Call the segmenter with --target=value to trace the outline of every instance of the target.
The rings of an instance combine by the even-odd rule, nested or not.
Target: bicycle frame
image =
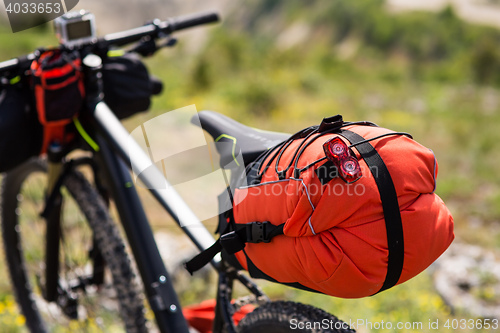
[[[218,15],[214,13],[205,13],[171,19],[164,22],[154,22],[145,26],[105,36],[94,43],[81,47],[82,53],[86,93],[87,110],[80,120],[92,129],[92,134],[99,147],[92,158],[77,159],[65,164],[63,158],[66,152],[58,151],[51,160],[49,150],[49,187],[51,194],[47,199],[43,217],[47,219],[48,228],[52,230],[47,237],[46,281],[53,281],[45,292],[44,298],[50,302],[56,301],[58,296],[59,246],[60,209],[59,202],[59,189],[65,176],[65,170],[84,164],[90,164],[94,172],[97,189],[107,198],[100,184],[104,183],[111,194],[119,212],[120,218],[144,285],[146,296],[155,316],[160,331],[166,333],[188,333],[189,329],[167,270],[164,264],[155,241],[154,236],[131,177],[130,170],[148,170],[138,176],[155,198],[186,234],[200,251],[207,250],[216,240],[176,192],[138,144],[132,140],[129,134],[109,107],[102,101],[103,93],[101,70],[102,61],[96,54],[107,51],[111,46],[117,47],[139,41],[146,36],[155,39],[161,38],[173,32],[204,24],[218,21]],[[259,301],[268,299],[258,286],[246,276],[223,262],[219,254],[210,263],[218,271],[219,276],[213,332],[219,332],[224,329],[229,333],[236,332],[232,318],[234,308],[231,302],[233,280],[239,280]],[[28,66],[36,57],[35,52],[22,59],[15,59],[0,63],[0,73],[16,72]],[[98,252],[94,262],[94,266],[102,267],[102,258]],[[98,282],[102,280],[102,272],[94,273],[93,279]],[[138,46],[133,52],[142,53]],[[160,48],[156,48],[148,50],[154,52]]]
[[[131,170],[148,170],[137,175],[155,198],[201,252],[213,245],[215,239],[176,192],[142,149],[130,136],[113,112],[102,100],[102,81],[100,59],[95,55],[90,54],[84,61],[86,74],[87,110],[81,116],[81,120],[90,129],[99,149],[95,149],[94,157],[72,160],[67,163],[62,163],[62,158],[69,151],[61,151],[50,158],[49,169],[55,168],[49,180],[54,188],[46,204],[46,213],[47,222],[53,221],[53,228],[59,228],[58,206],[51,212],[51,208],[57,201],[58,188],[62,185],[66,170],[84,164],[90,164],[93,169],[97,188],[106,198],[108,193],[103,193],[101,184],[105,184],[115,203],[131,249],[144,285],[145,293],[159,328],[162,333],[189,333],[188,325],[182,313],[180,303],[158,249],[152,231],[131,177]],[[231,303],[233,282],[238,279],[255,297],[258,302],[269,301],[267,297],[255,283],[248,277],[222,261],[221,256],[217,255],[211,261],[211,265],[217,270],[219,275],[213,331],[218,332],[224,330],[229,333],[235,333],[235,326],[232,319],[235,309]],[[50,281],[54,281],[45,297],[47,301],[54,301],[57,296],[58,266],[58,241],[53,239],[48,239],[47,277]],[[94,279],[99,280],[100,276],[95,275]]]
[[[96,155],[99,168],[103,173],[104,179],[108,180],[108,185],[120,216],[121,222],[125,231],[139,270],[151,308],[155,314],[158,325],[162,332],[188,332],[188,327],[182,313],[180,304],[154,239],[153,233],[135,188],[127,164],[139,166],[152,165],[151,161],[138,145],[129,138],[129,134],[106,104],[101,102],[96,106],[94,117],[97,125],[96,140],[100,148]],[[155,188],[154,180],[162,179],[168,185],[167,181],[158,169],[151,167],[152,173],[142,173],[139,177],[150,190],[153,195],[172,217],[182,228],[198,248],[202,250],[211,245],[215,240],[177,194],[173,192],[167,194]],[[177,211],[183,211],[184,215],[176,215],[172,207],[178,207]],[[218,267],[219,260],[213,260],[213,266]]]
[[[51,195],[47,197],[46,210],[42,214],[47,220],[48,226],[58,230],[60,225],[59,216],[60,208],[59,189],[68,170],[86,164],[91,164],[98,191],[103,192],[102,183],[109,190],[115,203],[124,229],[143,282],[146,296],[156,319],[160,331],[167,333],[188,333],[189,329],[168,272],[164,264],[155,241],[154,236],[131,177],[131,170],[145,170],[138,177],[149,189],[153,195],[200,251],[207,249],[214,243],[215,239],[176,192],[142,149],[131,137],[110,108],[103,102],[98,102],[93,112],[87,113],[85,119],[93,131],[93,135],[99,147],[92,158],[80,158],[61,164],[62,154],[56,155],[49,164],[49,170],[54,170],[49,177]],[[211,265],[217,270],[219,275],[213,331],[220,332],[224,329],[229,333],[236,332],[232,317],[234,309],[231,303],[233,281],[238,280],[255,296],[257,301],[268,301],[267,297],[253,281],[230,266],[222,263],[221,256],[217,255],[211,261]],[[57,300],[59,233],[50,232],[47,239],[47,281],[54,281],[53,285],[48,283],[45,298],[49,302]],[[92,277],[98,281],[102,274]],[[103,264],[97,264],[100,269]]]
[[[148,172],[141,173],[138,177],[149,189],[152,194],[201,252],[216,242],[214,238],[177,193],[172,189],[163,175],[154,165],[148,156],[135,141],[131,139],[128,132],[122,125],[111,109],[102,101],[96,104],[92,119],[95,124],[95,137],[100,150],[95,154],[99,171],[107,182],[118,211],[131,248],[137,263],[140,274],[145,287],[145,292],[161,332],[173,333],[188,332],[188,327],[180,306],[179,301],[159,252],[150,226],[131,177],[130,169],[143,170],[148,166]],[[210,263],[219,273],[216,310],[214,324],[214,333],[224,328],[229,332],[234,332],[234,325],[232,321],[231,300],[233,280],[238,280],[252,292],[258,300],[267,299],[258,286],[246,276],[221,264],[221,255],[217,255]]]

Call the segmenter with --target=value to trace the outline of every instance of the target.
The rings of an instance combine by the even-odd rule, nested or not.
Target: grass
[[[399,332],[418,332],[427,331],[429,321],[433,322],[437,320],[442,321],[452,317],[448,309],[430,287],[431,283],[428,275],[423,274],[405,284],[376,296],[362,299],[350,300],[345,300],[293,290],[284,290],[283,294],[289,299],[310,304],[314,304],[334,314],[344,321],[350,323],[354,323],[358,332],[386,332],[390,331]],[[389,322],[395,326],[399,323],[412,323],[412,327],[400,330],[370,329],[368,322],[374,323]],[[280,296],[276,288],[267,285],[266,289],[273,295]],[[424,329],[418,327],[421,322]]]
[[[26,332],[25,326],[25,318],[20,313],[10,285],[10,279],[9,279],[3,252],[3,242],[1,242],[2,247],[0,261],[0,282],[0,328],[2,332],[11,333]]]

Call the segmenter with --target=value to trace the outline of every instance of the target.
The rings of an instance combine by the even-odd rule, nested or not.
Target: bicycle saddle
[[[191,120],[192,123],[199,125],[212,136],[216,144],[217,151],[220,155],[220,163],[221,167],[232,168],[239,166],[237,159],[240,154],[243,159],[245,166],[252,162],[262,153],[268,149],[271,148],[290,137],[290,134],[285,133],[265,131],[249,127],[221,114],[211,111],[200,111],[198,114],[199,124],[195,116]]]

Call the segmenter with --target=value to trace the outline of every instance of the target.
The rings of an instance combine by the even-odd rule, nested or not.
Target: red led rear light
[[[358,180],[362,175],[359,163],[357,159],[343,140],[338,137],[334,137],[336,138],[331,139],[324,144],[323,147],[325,154],[329,160],[335,164],[339,172],[340,177],[347,183],[352,183]]]
[[[348,156],[348,148],[346,144],[338,137],[336,137],[326,142],[323,146],[326,155],[333,163],[333,161],[338,159],[342,159]]]

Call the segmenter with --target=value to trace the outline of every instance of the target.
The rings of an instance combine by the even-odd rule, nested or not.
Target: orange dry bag
[[[452,216],[441,199],[434,192],[438,167],[433,152],[413,140],[409,134],[394,132],[367,122],[355,123],[343,122],[341,115],[324,119],[321,125],[307,128],[259,157],[253,164],[247,167],[247,184],[234,190],[232,211],[227,226],[216,246],[229,261],[248,270],[253,277],[262,278],[300,288],[345,298],[358,298],[372,295],[406,281],[420,273],[441,255],[454,239]]]

